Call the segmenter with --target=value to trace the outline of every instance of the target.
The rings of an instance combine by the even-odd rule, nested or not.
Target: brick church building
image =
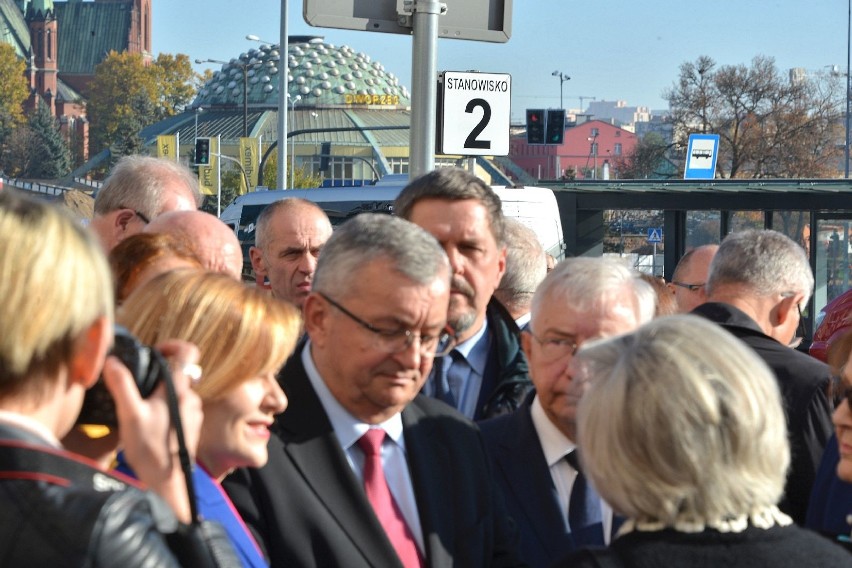
[[[88,122],[86,118],[86,98],[96,67],[110,51],[139,53],[149,62],[151,58],[151,0],[0,0],[0,40],[13,46],[17,54],[27,62],[26,73],[31,93],[27,104],[28,110],[34,109],[40,100],[44,101],[53,115],[59,119],[61,130],[84,159],[88,159]]]

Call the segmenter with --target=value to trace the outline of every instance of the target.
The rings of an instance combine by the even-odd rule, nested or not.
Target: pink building
[[[530,175],[537,179],[603,179],[604,163],[608,164],[612,177],[617,177],[616,160],[632,152],[638,140],[634,133],[601,120],[593,120],[566,129],[562,145],[527,145],[526,134],[513,138],[510,142],[510,159]]]

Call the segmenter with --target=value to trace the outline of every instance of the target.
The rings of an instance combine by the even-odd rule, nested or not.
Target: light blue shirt
[[[491,338],[487,331],[487,320],[477,333],[453,349],[464,357],[464,362],[453,363],[452,357],[448,355],[442,358],[443,369],[434,369],[423,389],[424,394],[435,397],[435,386],[436,374],[441,370],[452,386],[455,377],[460,385],[458,390],[452,389],[457,409],[468,418],[472,420],[476,412],[486,366],[490,349]]]
[[[421,553],[425,555],[424,539],[409,469],[407,463],[402,421],[399,413],[382,423],[375,425],[364,423],[350,414],[331,393],[315,366],[310,351],[311,343],[308,339],[300,356],[308,378],[328,417],[340,445],[355,476],[363,486],[363,471],[365,456],[356,443],[371,427],[385,430],[387,437],[381,451],[384,472],[390,490],[416,542]]]

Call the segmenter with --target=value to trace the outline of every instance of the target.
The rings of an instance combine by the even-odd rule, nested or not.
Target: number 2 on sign
[[[477,106],[483,108],[483,115],[479,123],[475,126],[466,139],[464,145],[465,148],[485,149],[491,149],[491,144],[490,140],[480,140],[476,137],[481,134],[490,121],[491,115],[491,108],[489,104],[486,100],[479,98],[475,98],[468,102],[465,109],[465,113],[472,113]]]

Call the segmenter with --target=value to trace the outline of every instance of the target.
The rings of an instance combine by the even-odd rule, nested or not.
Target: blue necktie
[[[447,357],[451,359],[448,365],[445,366],[445,357],[435,360],[436,370],[434,378],[434,397],[445,402],[454,408],[458,408],[458,397],[460,396],[461,386],[457,373],[451,373],[452,366],[465,358],[457,351],[453,349]]]
[[[568,519],[571,532],[577,547],[595,545],[604,546],[603,528],[600,497],[588,482],[581,468],[576,450],[565,456],[566,461],[578,472],[572,488],[569,503],[569,512]]]

